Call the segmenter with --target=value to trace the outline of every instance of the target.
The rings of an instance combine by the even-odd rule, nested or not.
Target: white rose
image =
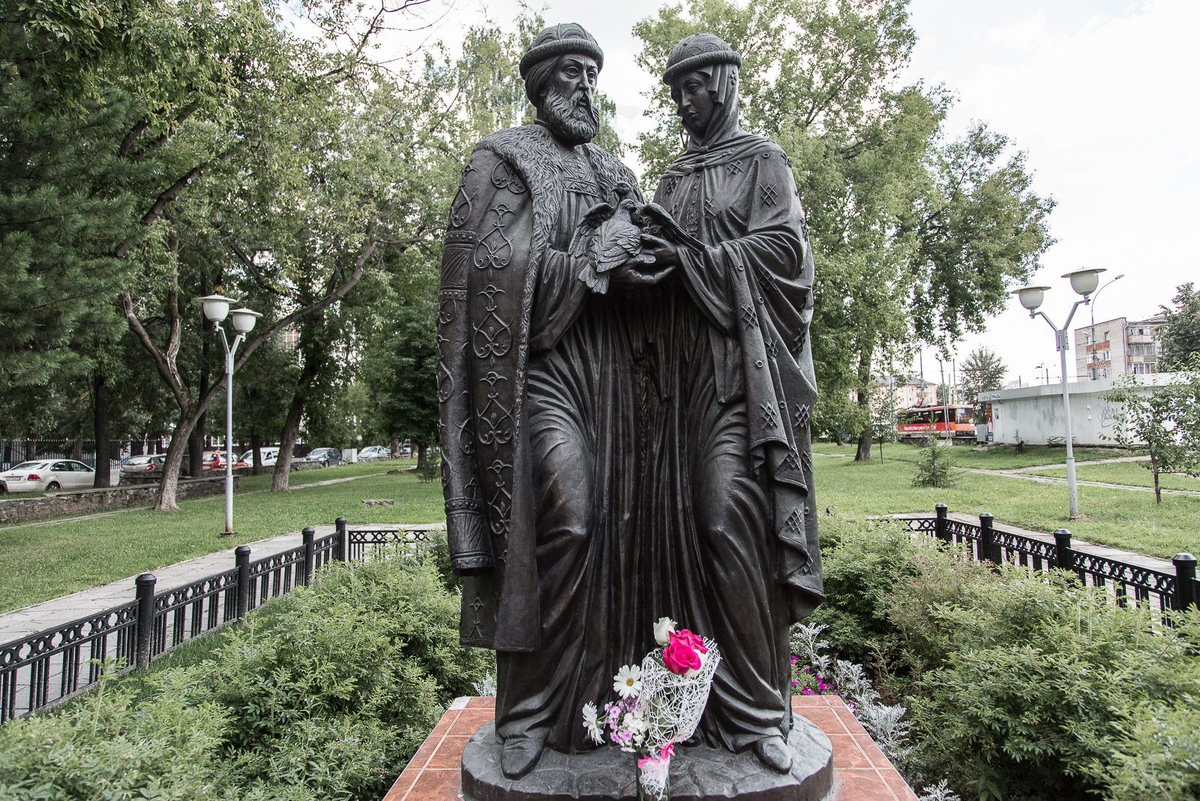
[[[669,633],[674,632],[676,628],[676,622],[666,616],[658,619],[654,625],[654,634],[656,641],[659,645],[664,647],[669,644]]]

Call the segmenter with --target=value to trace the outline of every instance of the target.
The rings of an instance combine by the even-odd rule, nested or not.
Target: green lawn
[[[247,478],[233,508],[237,537],[225,538],[218,536],[224,525],[224,498],[220,495],[181,502],[178,514],[156,513],[146,509],[125,511],[112,516],[40,526],[0,526],[0,564],[5,578],[0,583],[0,612],[6,611],[244,543],[298,530],[309,525],[329,524],[342,515],[352,523],[435,523],[444,521],[441,482],[422,483],[414,473],[373,475],[398,465],[384,462],[298,472],[292,475],[292,486],[357,474],[369,474],[357,480],[281,493],[254,492],[255,487],[269,487],[270,476]],[[364,507],[364,498],[394,498],[395,506]]]
[[[1082,519],[1069,521],[1065,485],[1045,485],[1026,480],[960,472],[956,487],[945,489],[912,487],[914,450],[901,446],[885,446],[885,462],[854,463],[854,446],[839,447],[822,443],[816,447],[815,469],[818,506],[853,515],[868,514],[882,515],[905,512],[932,512],[938,502],[946,503],[952,511],[975,515],[986,512],[993,514],[997,522],[1005,522],[1034,531],[1048,533],[1059,527],[1070,529],[1077,538],[1165,558],[1182,551],[1200,553],[1200,497],[1165,496],[1160,507],[1155,505],[1153,494],[1083,486],[1078,489]],[[955,463],[967,465],[969,448],[954,449]],[[969,466],[992,467],[976,462]],[[1013,458],[1030,455],[1013,453]]]
[[[1145,463],[1117,463],[1117,464],[1077,466],[1077,479],[1141,487],[1153,487],[1153,476]],[[1200,479],[1177,474],[1160,474],[1160,486],[1166,489],[1174,489],[1200,491]],[[1036,471],[1038,475],[1066,477],[1066,468],[1062,467]]]

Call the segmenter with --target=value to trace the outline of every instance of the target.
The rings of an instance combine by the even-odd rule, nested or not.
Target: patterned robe
[[[681,250],[680,278],[665,308],[657,339],[664,356],[662,405],[651,495],[639,504],[645,531],[641,557],[650,568],[647,619],[663,613],[717,640],[726,656],[717,676],[701,731],[709,742],[738,752],[764,737],[786,733],[790,725],[788,624],[807,616],[823,596],[814,502],[809,425],[816,387],[807,332],[812,313],[813,266],[804,218],[788,159],[778,145],[737,130],[735,117],[713,142],[691,148],[666,170],[654,199],[705,246],[701,251]]]
[[[631,630],[630,539],[636,463],[632,365],[641,346],[641,326],[629,323],[647,311],[645,301],[615,293],[595,296],[578,277],[582,265],[566,253],[577,225],[587,210],[602,200],[616,206],[619,183],[636,191],[636,180],[625,167],[594,145],[566,149],[541,125],[504,130],[481,141],[469,161],[451,209],[440,292],[439,363],[440,432],[448,531],[454,568],[464,575],[461,642],[499,651],[497,729],[501,738],[534,730],[549,731],[548,744],[563,751],[588,747],[578,716],[583,703],[602,697],[616,668],[632,659],[632,645],[620,632]]]

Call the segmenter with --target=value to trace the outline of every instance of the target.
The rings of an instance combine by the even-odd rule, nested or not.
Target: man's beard
[[[546,93],[541,111],[544,121],[555,136],[570,146],[575,146],[592,141],[598,131],[600,123],[599,113],[591,103],[586,100],[584,95],[578,95],[575,101],[551,89]]]

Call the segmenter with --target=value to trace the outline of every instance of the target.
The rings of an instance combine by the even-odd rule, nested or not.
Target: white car
[[[386,460],[391,458],[390,449],[383,446],[369,446],[358,453],[358,459],[361,461],[369,461]]]
[[[260,448],[261,467],[275,467],[279,453],[279,448]],[[254,454],[253,450],[248,450],[234,463],[234,467],[252,467]]]
[[[65,459],[63,460],[43,460],[23,462],[0,475],[0,479],[4,484],[8,492],[53,491],[91,488],[94,484],[95,474],[92,468],[79,461]],[[112,478],[119,484],[119,471],[112,471]]]

